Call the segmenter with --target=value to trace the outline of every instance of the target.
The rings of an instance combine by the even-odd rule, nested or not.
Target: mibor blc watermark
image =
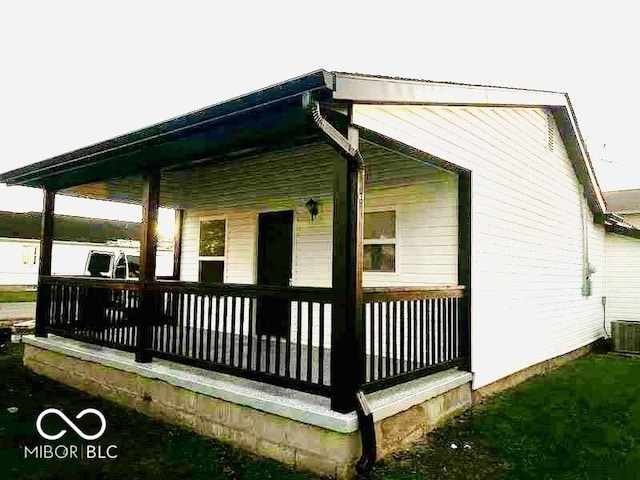
[[[105,445],[93,443],[67,444],[55,444],[45,443],[31,447],[24,447],[24,458],[47,459],[114,459],[118,457],[116,445]],[[78,413],[75,418],[80,419],[89,414],[95,415],[100,420],[100,427],[96,433],[85,433],[70,419],[60,410],[53,408],[49,408],[40,413],[36,421],[36,428],[40,436],[45,440],[54,441],[61,439],[69,432],[64,428],[56,433],[45,432],[42,424],[45,417],[49,415],[56,415],[63,421],[82,439],[88,442],[92,442],[99,439],[105,433],[107,426],[106,418],[101,412],[93,408],[87,408]]]

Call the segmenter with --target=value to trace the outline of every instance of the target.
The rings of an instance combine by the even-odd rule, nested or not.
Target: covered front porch
[[[4,175],[14,183],[43,187],[44,201],[35,339],[29,340],[34,367],[45,372],[54,364],[93,371],[85,362],[95,362],[137,375],[163,377],[168,369],[196,368],[197,386],[171,373],[173,386],[208,391],[213,378],[254,387],[256,397],[267,387],[272,398],[321,398],[324,418],[355,418],[355,410],[366,414],[359,392],[381,399],[380,420],[456,390],[451,404],[458,408],[470,400],[471,172],[354,124],[350,102],[333,102],[326,72],[319,72]],[[134,280],[50,275],[55,198],[57,193],[143,204],[139,278]],[[159,206],[176,209],[173,276],[164,279],[156,276],[157,223]],[[140,381],[97,369],[107,383],[130,382],[135,395],[152,398]],[[287,408],[271,407],[266,411],[287,417]],[[97,388],[93,380],[81,375],[79,382]],[[414,430],[389,442],[395,446]],[[45,350],[68,357],[46,356]]]

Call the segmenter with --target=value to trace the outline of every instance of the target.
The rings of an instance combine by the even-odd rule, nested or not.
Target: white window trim
[[[363,239],[363,245],[380,244],[395,244],[395,271],[389,271],[363,270],[363,274],[367,276],[378,277],[385,277],[396,276],[400,274],[400,247],[399,210],[399,206],[385,206],[366,208],[364,214],[392,211],[395,213],[395,239]]]
[[[197,250],[198,254],[197,275],[197,281],[199,281],[199,275],[200,261],[223,261],[224,263],[223,283],[227,283],[228,273],[228,263],[227,261],[229,245],[229,223],[228,216],[214,215],[212,216],[204,216],[198,218],[198,233]],[[225,256],[199,256],[201,235],[201,222],[214,221],[217,220],[224,220],[225,224]]]

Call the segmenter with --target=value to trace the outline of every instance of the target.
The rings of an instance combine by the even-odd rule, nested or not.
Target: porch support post
[[[152,170],[145,175],[142,203],[143,211],[140,251],[140,274],[139,278],[140,288],[140,307],[138,317],[138,341],[135,358],[136,362],[146,363],[151,362],[152,356],[150,351],[152,335],[153,298],[147,286],[155,280],[157,240],[157,230],[160,184],[160,173]]]
[[[460,171],[458,177],[458,284],[465,286],[465,295],[460,300],[460,339],[461,355],[465,361],[464,369],[471,372],[471,301],[472,297],[471,280],[471,255],[472,247],[471,236],[472,194],[472,177],[470,171]]]
[[[333,168],[334,172],[333,253],[332,279],[333,293],[332,318],[331,383],[332,388],[331,407],[333,411],[348,412],[355,409],[357,389],[365,382],[365,368],[363,344],[363,324],[362,311],[363,293],[362,289],[364,202],[364,168],[348,155],[343,154],[335,158]],[[358,140],[358,130],[350,126],[348,136],[349,144],[357,150]]]
[[[184,210],[180,209],[176,209],[175,212],[174,235],[174,245],[173,268],[173,276],[172,274],[174,280],[180,280],[181,266],[181,256],[182,236],[182,232],[184,216]]]
[[[35,334],[38,337],[47,337],[47,328],[49,324],[49,319],[48,314],[51,301],[51,285],[43,283],[42,276],[51,276],[53,238],[55,197],[55,191],[44,188],[43,191],[43,204],[40,245],[39,260],[38,279]]]

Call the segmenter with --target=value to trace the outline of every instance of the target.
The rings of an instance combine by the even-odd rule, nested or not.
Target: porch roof
[[[310,93],[320,102],[339,104],[359,103],[544,107],[552,112],[577,176],[585,186],[590,207],[594,213],[605,213],[607,208],[567,94],[549,91],[409,79],[317,70],[305,75],[127,134],[1,174],[0,182],[59,190],[88,183],[138,175],[150,169],[172,170],[186,168],[199,162],[233,158],[289,145],[303,144],[319,139],[319,134],[304,106],[303,98]]]
[[[86,147],[10,171],[0,175],[0,181],[8,184],[41,187],[57,190],[98,181],[138,175],[150,169],[162,170],[183,168],[200,160],[218,157],[228,158],[258,151],[266,145],[306,142],[318,136],[302,103],[302,95],[312,92],[318,100],[330,99],[332,76],[324,71],[317,71],[309,74],[160,123]]]

